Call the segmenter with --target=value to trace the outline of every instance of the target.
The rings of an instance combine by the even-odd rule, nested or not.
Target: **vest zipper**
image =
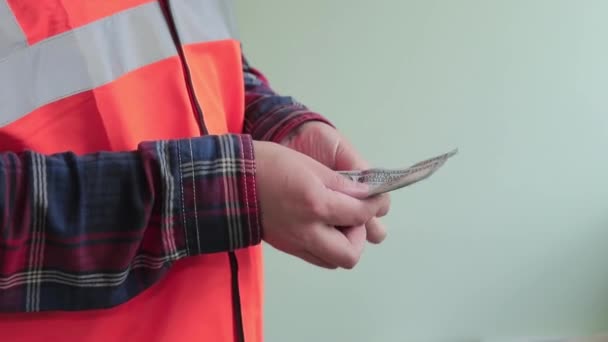
[[[160,0],[160,4],[170,29],[173,41],[177,48],[183,68],[190,101],[194,110],[198,117],[199,128],[202,135],[208,135],[208,131],[204,122],[203,111],[195,95],[190,69],[188,65],[178,33],[169,3],[169,0]],[[231,288],[233,312],[235,327],[235,336],[236,342],[245,342],[243,321],[242,316],[238,271],[238,261],[235,252],[231,251],[229,254],[231,273]]]
[[[242,316],[240,293],[239,287],[238,270],[238,261],[235,252],[231,251],[229,255],[231,270],[232,293],[233,311],[235,323],[235,336],[237,342],[245,342],[244,331]]]
[[[181,41],[178,35],[169,0],[161,0],[160,4],[170,29],[173,41],[176,46],[183,67],[183,71],[185,76],[186,86],[191,104],[197,116],[200,131],[202,135],[208,135],[208,130],[204,122],[203,110],[199,102],[196,97],[192,80],[190,69],[186,59]]]

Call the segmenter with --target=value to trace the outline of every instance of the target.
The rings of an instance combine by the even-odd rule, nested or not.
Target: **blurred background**
[[[571,0],[364,0],[237,0],[238,16],[243,47],[252,64],[264,71],[277,91],[292,96],[331,119],[376,167],[402,167],[457,147],[461,151],[430,179],[394,193],[391,214],[383,221],[390,227],[388,240],[380,246],[368,246],[358,267],[352,271],[325,271],[266,247],[266,292],[265,325],[267,341],[358,341],[472,342],[494,337],[583,335],[608,331],[608,57],[608,0]]]

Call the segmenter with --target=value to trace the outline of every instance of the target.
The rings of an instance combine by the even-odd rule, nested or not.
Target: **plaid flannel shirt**
[[[70,153],[44,155],[31,151],[0,154],[0,312],[25,312],[55,310],[85,310],[111,307],[129,300],[159,280],[176,260],[206,253],[235,250],[260,243],[262,234],[258,200],[256,194],[255,161],[252,140],[279,141],[302,122],[313,120],[327,121],[292,99],[275,93],[262,74],[250,66],[244,58],[246,106],[244,132],[179,140],[142,142],[136,151],[122,152],[103,152],[80,156]]]

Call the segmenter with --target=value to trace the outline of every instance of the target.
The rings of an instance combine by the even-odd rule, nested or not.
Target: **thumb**
[[[311,158],[306,158],[312,170],[319,178],[325,187],[331,190],[359,199],[364,199],[368,197],[370,190],[368,184],[357,182],[333,170]]]
[[[337,146],[335,153],[335,166],[336,170],[363,170],[369,167],[369,165],[356,151],[351,144],[344,140]],[[344,178],[335,180],[336,183],[343,188],[350,186],[354,186],[366,191],[362,196],[348,193],[352,196],[363,199],[369,196],[369,186],[364,183],[355,182],[348,178],[338,174],[339,177]],[[340,190],[334,189],[334,190],[346,193],[344,190]],[[347,183],[355,183],[355,185],[349,184]]]
[[[369,168],[369,164],[356,150],[348,141],[342,140],[338,146],[335,152],[335,168],[338,170],[363,170]]]
[[[370,192],[369,185],[351,180],[351,179],[342,175],[337,172],[332,171],[328,169],[328,171],[323,180],[327,188],[359,199],[364,199],[368,197]]]

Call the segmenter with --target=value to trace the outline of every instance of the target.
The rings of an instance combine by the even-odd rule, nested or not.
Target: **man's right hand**
[[[371,218],[385,216],[389,209],[389,202],[385,195],[366,199],[367,185],[353,182],[305,155],[275,143],[254,141],[254,146],[257,171],[257,184],[261,210],[264,240],[275,248],[298,257],[318,266],[328,268],[352,268],[358,263],[366,241],[365,225]]]

